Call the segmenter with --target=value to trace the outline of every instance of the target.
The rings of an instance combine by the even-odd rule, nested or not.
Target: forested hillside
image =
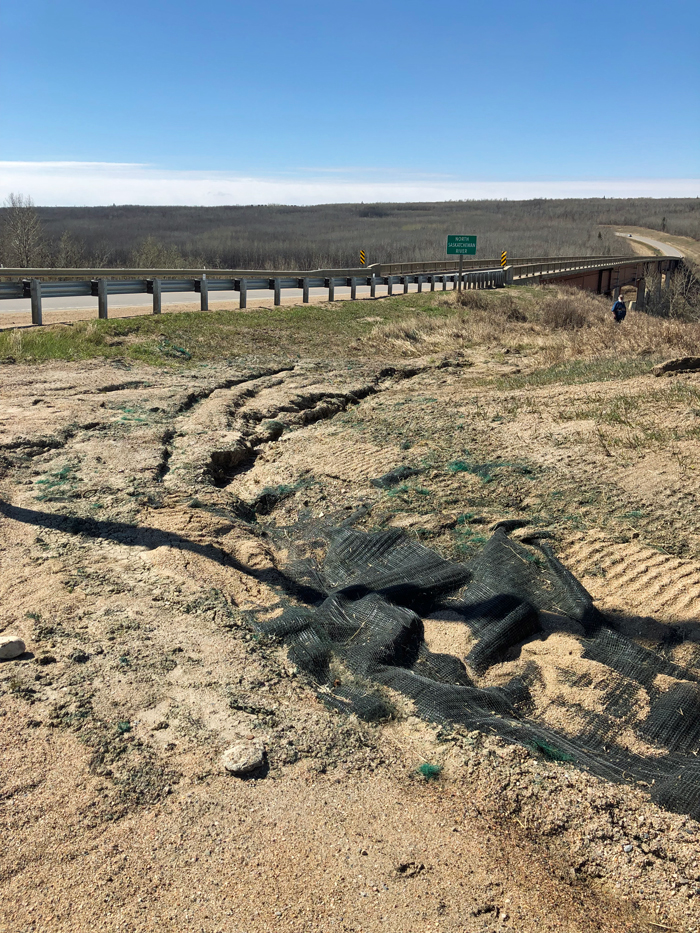
[[[309,268],[357,266],[359,250],[364,248],[368,261],[410,261],[444,256],[446,233],[478,234],[478,257],[494,257],[506,248],[511,257],[611,254],[623,253],[628,246],[614,235],[608,224],[633,224],[700,238],[700,199],[602,199],[414,203],[338,204],[303,207],[277,205],[210,207],[161,207],[119,206],[91,208],[35,208],[42,232],[36,243],[34,264],[66,266],[95,265],[174,266],[196,264],[226,268]],[[7,266],[14,264],[10,248],[0,240],[0,262]],[[0,237],[8,211],[5,207],[0,210]]]

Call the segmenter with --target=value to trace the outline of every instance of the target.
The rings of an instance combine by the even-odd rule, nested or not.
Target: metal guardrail
[[[92,280],[101,278],[114,279],[118,278],[139,280],[157,278],[201,278],[205,276],[209,279],[272,278],[283,276],[299,278],[309,276],[369,275],[373,272],[380,273],[380,264],[374,264],[369,266],[352,268],[304,270],[248,270],[193,268],[91,268],[5,268],[0,265],[0,279],[17,279],[28,280],[33,278],[48,279]],[[455,263],[450,263],[452,269],[456,268]],[[425,268],[426,264],[422,263],[420,268]],[[481,267],[486,267],[482,261]]]
[[[429,268],[432,271],[454,271],[456,267],[455,260],[437,260],[428,265],[425,261],[421,262],[407,262],[383,264],[379,264],[379,271],[381,275],[396,274],[402,274],[425,271]],[[509,265],[514,265],[553,262],[568,263],[578,261],[581,257],[566,256],[568,257],[524,257],[520,259],[514,258],[509,258]],[[496,268],[500,267],[500,257],[492,259],[482,260],[463,259],[463,269],[473,269]],[[621,256],[595,256],[585,258],[601,262],[605,262],[625,258]]]
[[[321,276],[367,276],[373,273],[383,276],[401,274],[451,272],[457,271],[458,265],[455,259],[412,262],[378,263],[363,267],[336,269],[296,270],[259,270],[190,268],[171,269],[163,268],[50,268],[4,268],[0,265],[0,279],[48,279],[93,280],[101,278],[115,279],[119,278],[139,280],[157,278],[183,278],[234,279]],[[488,259],[473,259],[463,258],[463,269],[467,271],[500,268],[500,257]],[[582,257],[524,257],[511,259],[510,265],[555,262],[574,262]],[[622,260],[622,256],[594,256],[584,258],[588,260],[605,261]]]
[[[20,281],[0,281],[0,299],[31,299],[32,324],[42,324],[42,298],[95,296],[98,301],[98,317],[105,320],[108,316],[109,295],[149,294],[153,295],[153,314],[161,314],[163,293],[186,292],[200,293],[200,310],[207,311],[209,292],[239,292],[239,308],[247,307],[247,292],[258,290],[273,291],[275,305],[281,305],[281,290],[302,290],[302,302],[308,303],[310,288],[328,288],[328,301],[334,301],[336,287],[349,287],[354,301],[359,286],[370,287],[370,297],[376,297],[377,287],[387,287],[387,295],[393,295],[396,284],[402,286],[405,294],[414,283],[420,292],[426,284],[432,292],[438,287],[490,288],[559,276],[579,271],[609,269],[624,266],[657,264],[669,261],[669,257],[582,257],[532,258],[513,263],[504,269],[494,259],[486,269],[483,260],[467,260],[467,270],[457,271],[455,260],[417,263],[376,264],[367,268],[303,272],[252,270],[223,270],[45,269],[0,269],[0,278],[22,277]]]
[[[153,314],[160,314],[162,310],[162,294],[170,292],[194,292],[200,294],[200,309],[207,312],[209,292],[230,291],[239,292],[239,308],[246,308],[248,291],[273,290],[275,306],[281,305],[281,293],[283,289],[302,290],[302,301],[308,304],[310,288],[328,288],[328,301],[335,300],[335,287],[350,287],[352,301],[356,298],[358,286],[370,287],[370,297],[376,297],[377,286],[386,286],[388,295],[394,294],[394,287],[399,284],[407,294],[410,284],[415,284],[420,292],[425,284],[433,291],[440,287],[445,291],[450,283],[453,288],[482,288],[505,287],[507,274],[504,269],[494,268],[460,273],[456,272],[437,274],[433,272],[401,275],[379,275],[375,272],[368,275],[339,275],[278,273],[273,276],[252,274],[239,278],[209,278],[207,274],[197,278],[94,279],[79,281],[43,281],[37,277],[16,282],[0,282],[0,299],[27,298],[31,300],[32,324],[42,325],[42,299],[49,297],[67,297],[90,296],[98,298],[98,318],[108,319],[108,299],[110,295],[133,294],[151,294],[153,298]],[[62,270],[64,274],[71,270]]]
[[[511,267],[512,273],[511,281],[548,276],[552,277],[571,272],[582,271],[596,271],[602,269],[612,269],[624,266],[647,265],[651,263],[659,264],[667,262],[674,257],[644,256],[635,256],[633,257],[609,257],[605,259],[588,257],[568,259],[528,260],[523,263],[512,263]]]

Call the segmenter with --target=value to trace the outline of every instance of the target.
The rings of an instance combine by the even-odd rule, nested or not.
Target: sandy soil
[[[371,726],[327,709],[279,646],[254,636],[250,613],[274,611],[293,590],[275,529],[346,515],[364,503],[373,526],[398,525],[453,558],[479,545],[492,521],[516,515],[550,530],[558,552],[600,603],[654,643],[666,627],[696,620],[700,595],[699,445],[688,398],[700,389],[700,376],[508,389],[483,383],[484,373],[520,371],[525,364],[475,354],[473,359],[412,361],[409,365],[260,360],[177,372],[112,362],[0,367],[0,633],[20,634],[29,651],[17,660],[0,662],[2,877],[0,929],[10,931],[197,931],[235,933],[312,930],[465,933],[480,931],[623,931],[700,929],[700,878],[696,822],[651,805],[642,789],[606,783],[490,737],[446,733],[413,717],[409,708],[393,722]],[[562,689],[555,669],[584,665],[566,634],[528,645],[509,667],[535,659],[546,673],[538,703],[546,720],[550,698]],[[222,769],[221,753],[235,741],[265,746],[265,767],[241,780]],[[390,496],[369,480],[400,464],[421,465],[422,476]],[[486,461],[504,460],[495,482],[448,467],[466,451]],[[636,427],[605,416],[622,396],[634,405],[648,441],[634,444]],[[468,646],[436,623],[426,633],[432,648],[462,655]],[[251,522],[247,511],[273,486],[278,497]],[[415,770],[426,761],[443,767],[439,780],[425,781]],[[672,443],[651,440],[653,426],[676,430]],[[530,473],[509,468],[527,461]]]

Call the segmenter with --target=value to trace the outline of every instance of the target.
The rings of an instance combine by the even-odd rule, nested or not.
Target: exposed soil
[[[557,553],[603,607],[655,646],[670,627],[695,623],[700,597],[699,374],[539,386],[523,381],[533,361],[483,350],[394,364],[255,359],[178,371],[114,362],[0,367],[0,633],[22,636],[28,653],[0,664],[3,764],[0,786],[2,832],[0,929],[10,931],[226,931],[407,931],[619,931],[700,929],[700,872],[696,822],[652,805],[643,788],[613,785],[493,738],[446,731],[415,718],[407,704],[391,722],[369,725],[325,707],[279,646],[257,636],[250,620],[295,595],[277,530],[305,520],[335,522],[364,505],[366,529],[398,525],[450,558],[475,553],[497,520],[517,517],[550,534]],[[583,665],[566,633],[529,642],[507,668],[535,659],[546,676],[536,701],[546,721],[549,698],[562,688],[555,672]],[[263,743],[266,765],[246,778],[233,777],[220,765],[222,751],[237,741]],[[437,621],[425,626],[431,648],[463,656],[469,645]],[[372,486],[370,480],[401,464],[423,471],[389,491]],[[416,769],[427,762],[443,769],[429,781]],[[687,664],[691,640],[668,657]]]

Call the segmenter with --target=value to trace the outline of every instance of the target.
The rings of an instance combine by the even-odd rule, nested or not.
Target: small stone
[[[256,743],[250,742],[240,742],[228,748],[223,754],[221,760],[223,766],[226,770],[235,775],[243,775],[254,771],[261,767],[264,761],[264,748]]]
[[[628,844],[623,846],[623,851],[627,853],[631,852],[633,848],[632,844]]]
[[[24,641],[17,636],[9,635],[4,635],[0,637],[0,660],[7,660],[16,658],[25,652],[26,648]]]

